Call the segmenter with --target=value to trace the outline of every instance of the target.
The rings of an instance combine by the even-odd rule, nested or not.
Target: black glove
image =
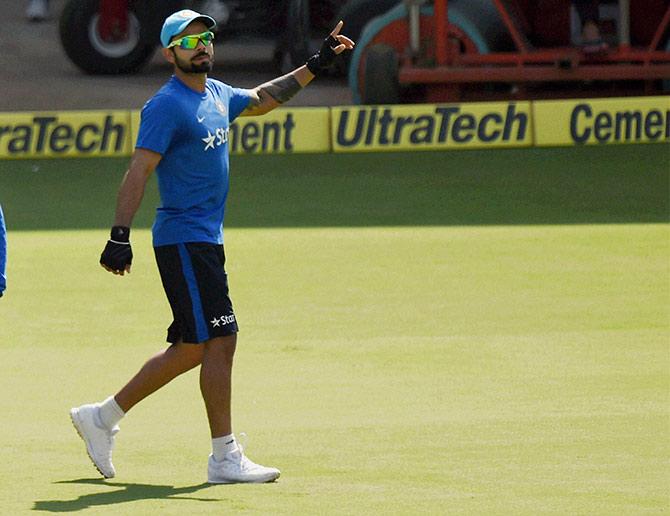
[[[333,64],[337,55],[333,49],[341,44],[336,38],[331,35],[329,35],[323,42],[319,51],[307,60],[306,65],[312,74],[318,77],[330,68]]]
[[[125,271],[127,265],[131,265],[133,256],[131,246],[129,240],[130,228],[121,226],[114,226],[111,231],[111,235],[100,257],[100,263],[114,271],[120,272]]]

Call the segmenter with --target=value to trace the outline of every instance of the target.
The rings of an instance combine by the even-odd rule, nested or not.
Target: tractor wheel
[[[352,0],[345,3],[336,17],[336,21],[342,20],[344,22],[343,33],[356,42],[358,42],[364,27],[370,20],[386,12],[403,1],[401,0]],[[347,52],[342,57],[340,69],[340,75],[346,75],[351,57],[351,53]]]
[[[336,7],[339,3],[334,0],[289,0],[286,20],[285,43],[291,63],[295,68],[304,64],[308,58],[318,50],[322,42],[339,19],[334,20]],[[346,34],[346,30],[342,32]]]
[[[337,20],[344,20],[343,34],[344,33],[355,41],[358,41],[365,25],[372,19],[386,12],[403,1],[401,0],[351,0],[343,6],[338,15]]]
[[[72,62],[86,73],[95,74],[114,74],[135,72],[148,61],[152,54],[156,45],[147,35],[146,18],[140,16],[131,4],[128,21],[128,34],[126,40],[110,42],[103,40],[100,35],[98,29],[99,13],[98,15],[99,0],[69,0],[63,9],[59,22],[60,39],[65,52]]]
[[[364,69],[364,82],[362,96],[362,102],[365,104],[396,104],[400,102],[400,87],[398,79],[398,74],[399,68],[398,57],[394,48],[384,44],[374,44],[367,51]]]
[[[309,10],[309,0],[289,0],[286,24],[286,35],[288,51],[291,64],[295,67],[302,65],[310,56],[310,46],[311,32]]]

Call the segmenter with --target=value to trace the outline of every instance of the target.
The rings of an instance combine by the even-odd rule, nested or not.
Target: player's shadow
[[[99,486],[106,486],[114,489],[109,491],[80,495],[77,499],[67,500],[39,500],[34,503],[33,510],[53,512],[75,512],[94,507],[119,504],[127,502],[150,499],[163,500],[172,499],[211,502],[222,501],[218,499],[196,497],[187,495],[211,487],[207,482],[191,486],[177,487],[166,485],[139,484],[111,482],[100,479],[75,479],[55,482],[59,484],[89,484]]]

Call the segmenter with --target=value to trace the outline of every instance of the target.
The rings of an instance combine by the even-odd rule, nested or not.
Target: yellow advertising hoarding
[[[228,141],[231,154],[265,154],[290,153],[330,152],[329,116],[329,108],[279,108],[263,116],[249,117],[238,117],[230,127]],[[133,148],[137,138],[140,119],[140,111],[131,112]]]
[[[265,115],[258,117],[238,117],[230,128],[229,142],[231,154],[306,153],[330,151],[330,139],[329,124],[330,116],[328,108],[284,108],[275,110]]]
[[[139,131],[140,120],[140,116],[141,110],[135,110],[130,112],[131,136],[131,154],[134,149],[136,144]]]
[[[550,101],[538,101],[533,103],[533,112],[536,146],[559,146],[670,142],[670,97],[647,97]]]
[[[670,143],[670,96],[602,99],[429,105],[358,106],[326,108],[281,108],[261,117],[240,117],[231,126],[227,136],[231,154],[309,153],[414,150],[443,150],[510,147],[590,145],[661,142]],[[0,159],[74,157],[110,157],[129,156],[134,148],[139,126],[139,111],[107,111],[37,112],[0,113]]]
[[[351,107],[331,108],[332,147],[335,152],[459,149],[464,148],[527,147],[532,146],[531,102],[521,102],[499,103],[484,103],[432,105],[423,104],[409,105]]]
[[[130,151],[130,123],[128,111],[75,111],[77,112],[0,113],[0,158],[8,159],[25,158],[89,157],[103,157],[128,155]]]

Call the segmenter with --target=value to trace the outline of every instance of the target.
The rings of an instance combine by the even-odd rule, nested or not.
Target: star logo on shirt
[[[206,151],[210,148],[214,149],[214,145],[216,137],[214,134],[213,136],[209,130],[208,131],[208,136],[204,138],[202,138],[202,141],[206,144],[204,148],[204,151]]]

